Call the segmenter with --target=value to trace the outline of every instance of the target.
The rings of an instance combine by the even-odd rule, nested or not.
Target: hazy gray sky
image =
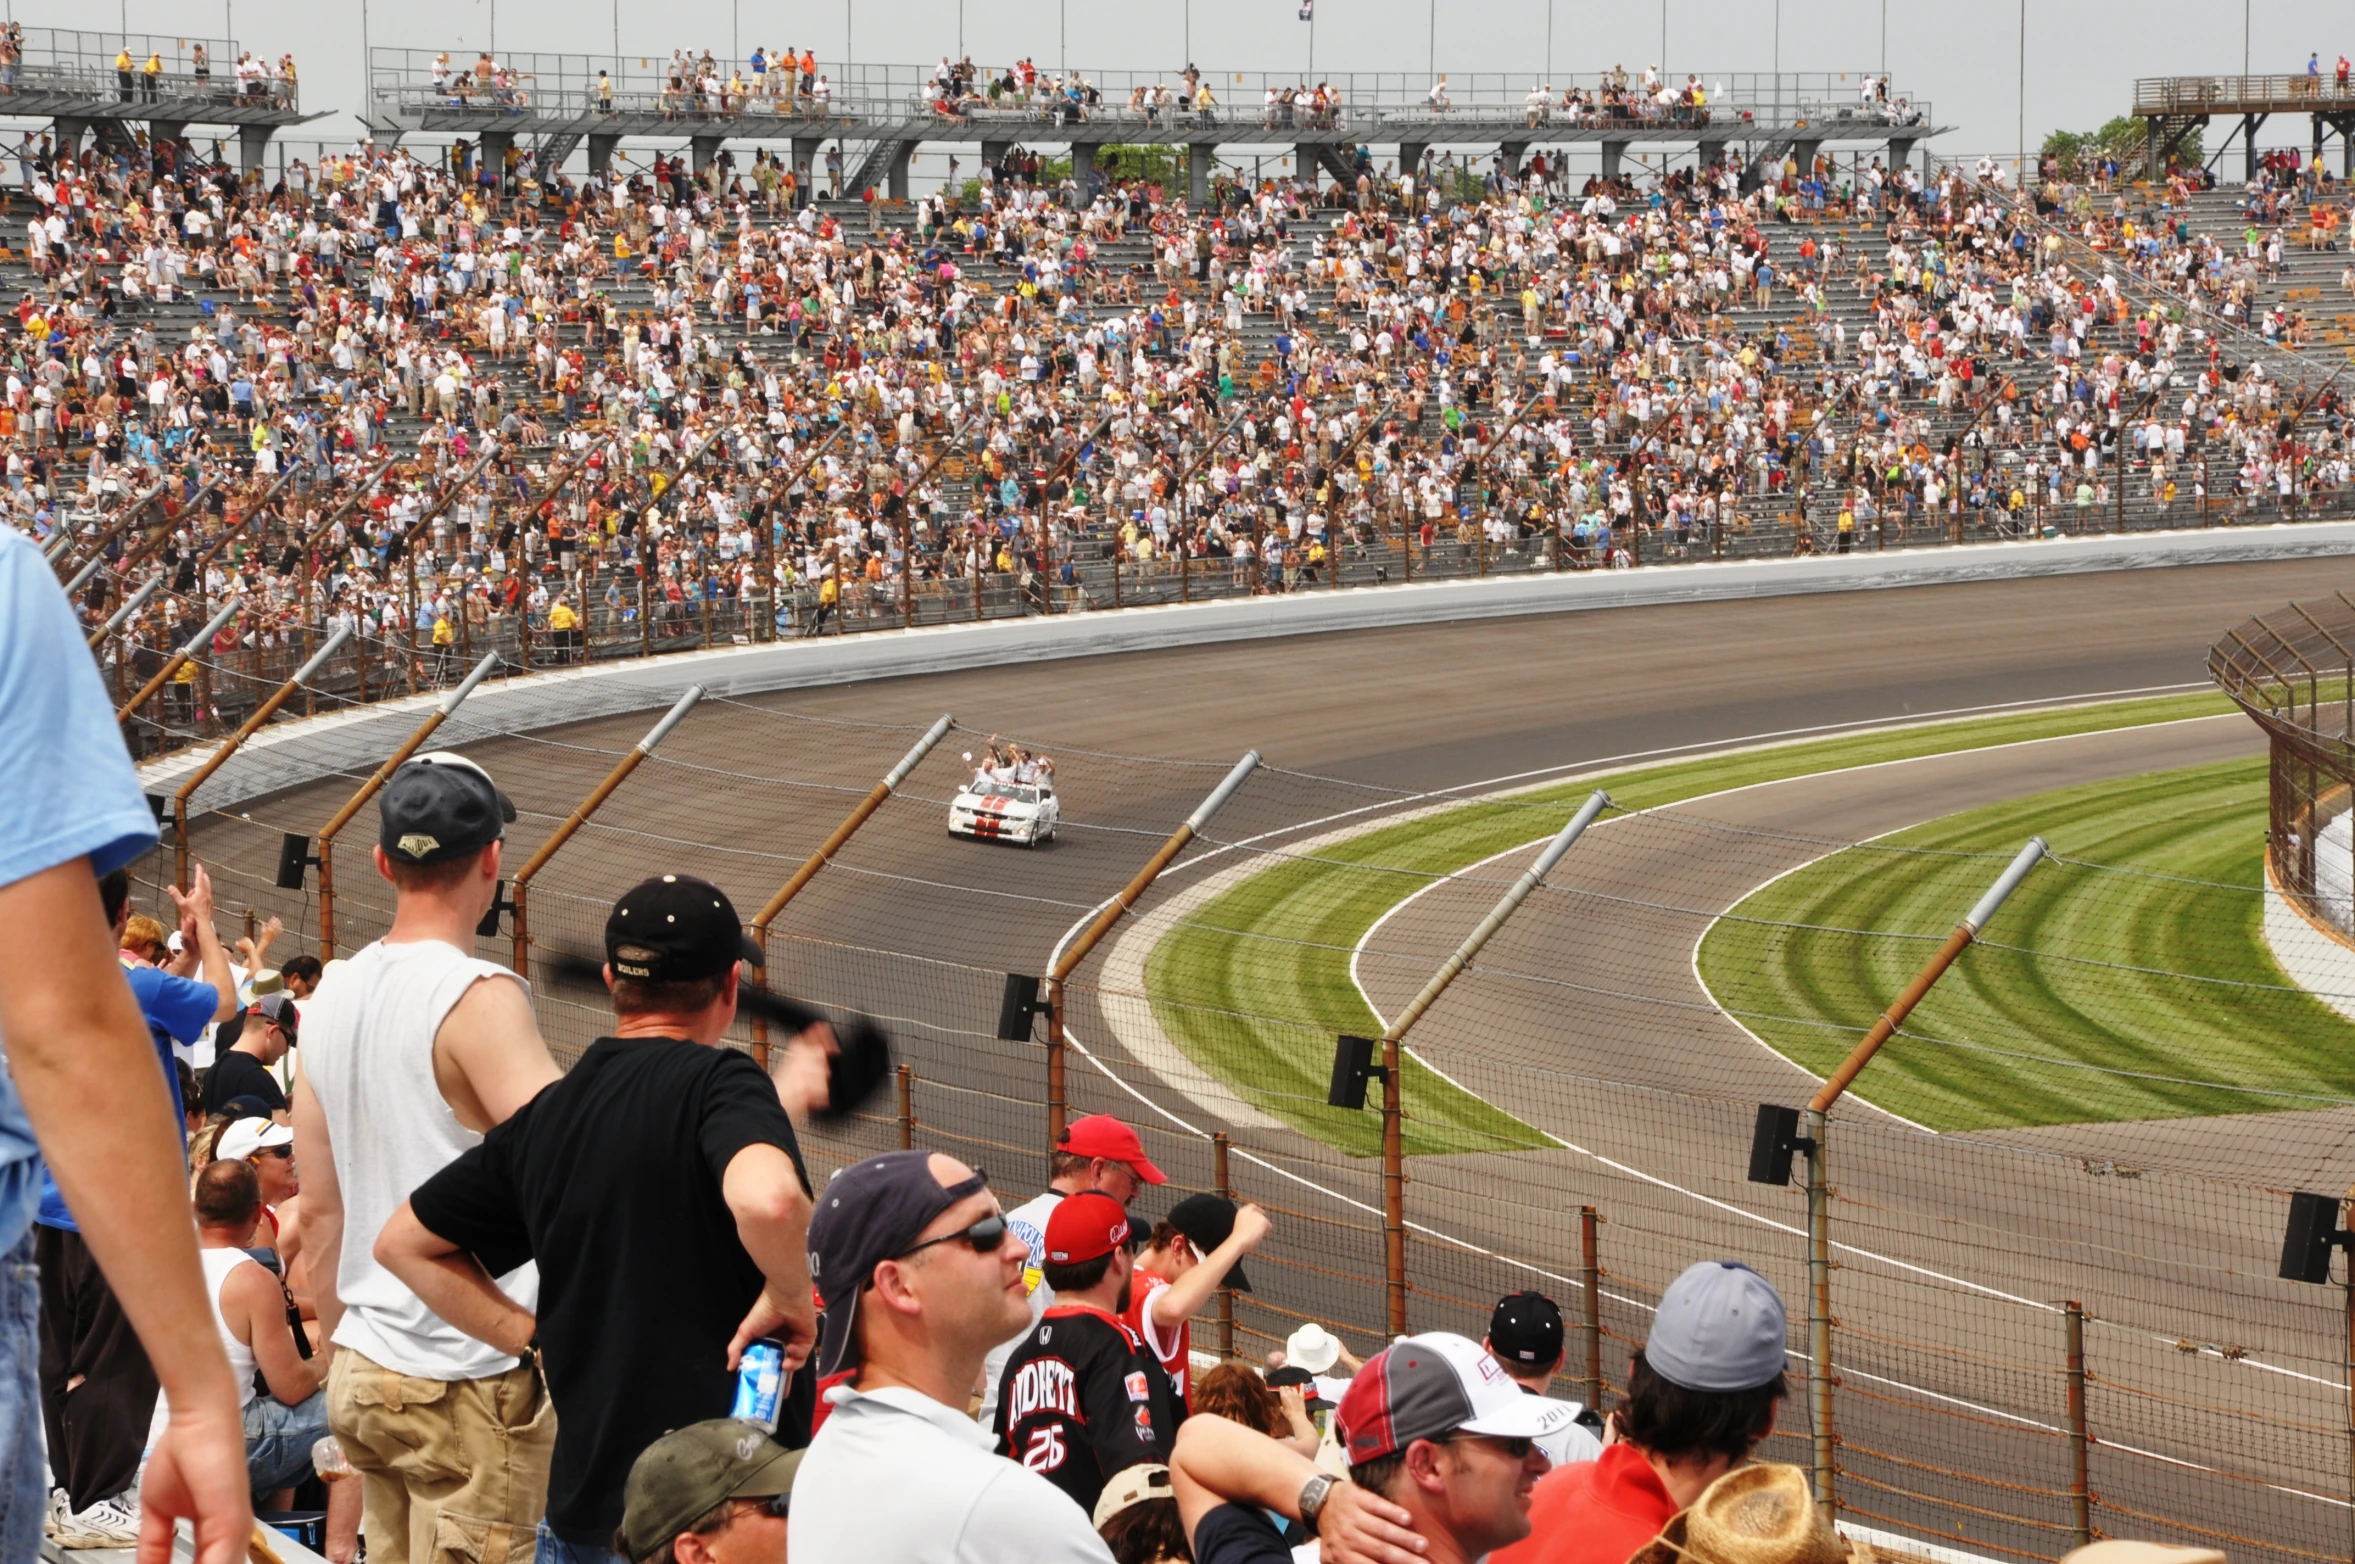
[[[1785,0],[1780,9],[1780,61],[1783,69],[1855,73],[1880,67],[1885,15],[1887,62],[1898,89],[1933,102],[1939,121],[1958,127],[1937,144],[1946,153],[2012,152],[2018,140],[2021,9],[2016,0],[1932,6],[1885,0]],[[2086,129],[2127,108],[2137,75],[2238,73],[2243,59],[2243,7],[2176,0],[2029,0],[2025,120],[2031,145],[2054,127]],[[814,46],[824,66],[843,59],[847,27],[857,60],[924,65],[956,42],[958,0],[866,0],[793,6],[720,0],[624,1],[618,14],[621,52],[634,56],[731,45]],[[291,49],[301,65],[305,106],[340,111],[317,130],[348,137],[359,100],[362,0],[100,0],[76,7],[12,0],[11,15],[29,25],[70,26],[219,35],[226,24],[243,45],[274,57]],[[1314,33],[1317,72],[1425,70],[1435,3],[1439,69],[1545,74],[1548,0],[1318,0]],[[1068,61],[1083,69],[1173,70],[1181,64],[1188,3],[1085,0],[964,0],[965,46],[985,66],[1026,54],[1050,67],[1064,54],[1058,27],[1068,22]],[[491,37],[505,50],[612,53],[616,15],[609,0],[368,0],[366,34],[375,44],[474,50]],[[1297,20],[1297,0],[1190,0],[1192,57],[1207,71],[1306,69],[1311,28]],[[1666,0],[1666,65],[1675,72],[1765,71],[1776,63],[1777,8],[1772,0]],[[1551,67],[1555,75],[1653,63],[1661,51],[1662,0],[1553,0]],[[2250,0],[2251,70],[2301,70],[2309,50],[2355,52],[2355,24],[2343,7]],[[2305,120],[2269,125],[2266,144],[2297,144],[2307,135]]]

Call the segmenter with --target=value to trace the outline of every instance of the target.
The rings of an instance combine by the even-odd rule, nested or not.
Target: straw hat
[[[2065,1556],[2063,1564],[2227,1564],[2226,1555],[2220,1550],[2202,1547],[2173,1546],[2130,1540],[2116,1540],[2096,1543],[2075,1550]]]
[[[1655,1539],[1632,1557],[1628,1564],[1871,1564],[1870,1546],[1843,1541],[1820,1517],[1803,1471],[1794,1465],[1760,1464],[1739,1468],[1718,1479],[1688,1508],[1674,1516]]]

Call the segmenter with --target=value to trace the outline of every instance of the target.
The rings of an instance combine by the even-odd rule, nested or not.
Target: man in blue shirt
[[[97,671],[54,574],[24,535],[0,527],[0,925],[11,930],[11,957],[0,978],[0,1362],[0,1558],[29,1559],[39,1550],[44,1512],[41,1443],[34,1431],[38,1325],[34,1227],[44,1157],[168,1399],[171,1416],[146,1471],[141,1532],[161,1556],[175,1517],[194,1521],[200,1564],[237,1564],[252,1528],[238,1395],[204,1293],[189,1210],[184,1158],[139,1008],[122,973],[96,882],[151,849],[157,837]]]

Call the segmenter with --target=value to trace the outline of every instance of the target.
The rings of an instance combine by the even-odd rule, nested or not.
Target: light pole
[[[2015,188],[2021,195],[2025,196],[2025,118],[2026,0],[2020,0],[2019,17],[2018,106],[2017,152],[2015,160]]]

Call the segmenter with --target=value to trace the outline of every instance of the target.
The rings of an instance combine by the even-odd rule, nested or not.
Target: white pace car
[[[992,783],[967,785],[952,801],[948,828],[951,835],[978,839],[1010,841],[1033,847],[1056,837],[1059,824],[1059,805],[1051,782],[1035,784]]]

